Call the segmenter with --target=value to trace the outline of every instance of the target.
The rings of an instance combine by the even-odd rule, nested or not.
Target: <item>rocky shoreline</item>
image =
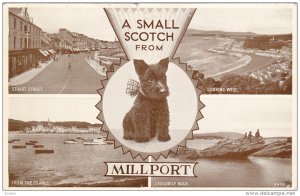
[[[219,142],[212,146],[202,150],[198,150],[191,148],[186,147],[180,148],[178,152],[178,156],[180,156],[186,159],[192,160],[196,160],[202,158],[230,158],[234,159],[247,158],[248,156],[267,157],[291,158],[292,154],[292,139],[288,138],[285,140],[276,141],[266,144],[266,139],[262,138],[256,138],[251,141],[248,139],[238,138],[240,139],[224,139],[219,141]]]

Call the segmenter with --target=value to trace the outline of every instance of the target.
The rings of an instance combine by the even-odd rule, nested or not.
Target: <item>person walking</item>
[[[68,66],[69,71],[71,71],[71,61]]]

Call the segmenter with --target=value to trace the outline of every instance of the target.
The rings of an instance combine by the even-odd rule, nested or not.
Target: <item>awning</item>
[[[55,52],[55,51],[51,49],[47,51],[51,52],[50,53],[54,54]]]
[[[48,57],[49,54],[47,50],[46,50],[44,51],[43,51]]]
[[[46,57],[47,55],[48,54],[44,53],[44,50],[43,52],[40,48],[39,51],[42,55]]]

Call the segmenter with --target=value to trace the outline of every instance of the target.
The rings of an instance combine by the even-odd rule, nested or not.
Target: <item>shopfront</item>
[[[33,68],[38,65],[39,54],[37,49],[28,49],[24,50],[18,50],[10,51],[9,54],[9,78],[10,78],[17,75],[22,73]]]

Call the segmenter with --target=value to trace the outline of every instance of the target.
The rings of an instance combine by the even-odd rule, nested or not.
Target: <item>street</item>
[[[53,61],[47,68],[34,78],[26,84],[15,87],[9,87],[10,93],[16,94],[20,93],[27,94],[95,94],[100,87],[100,81],[102,77],[95,72],[85,61],[87,54],[71,54],[69,58],[67,54],[61,56],[57,61]],[[69,71],[68,66],[71,62],[71,68]]]

